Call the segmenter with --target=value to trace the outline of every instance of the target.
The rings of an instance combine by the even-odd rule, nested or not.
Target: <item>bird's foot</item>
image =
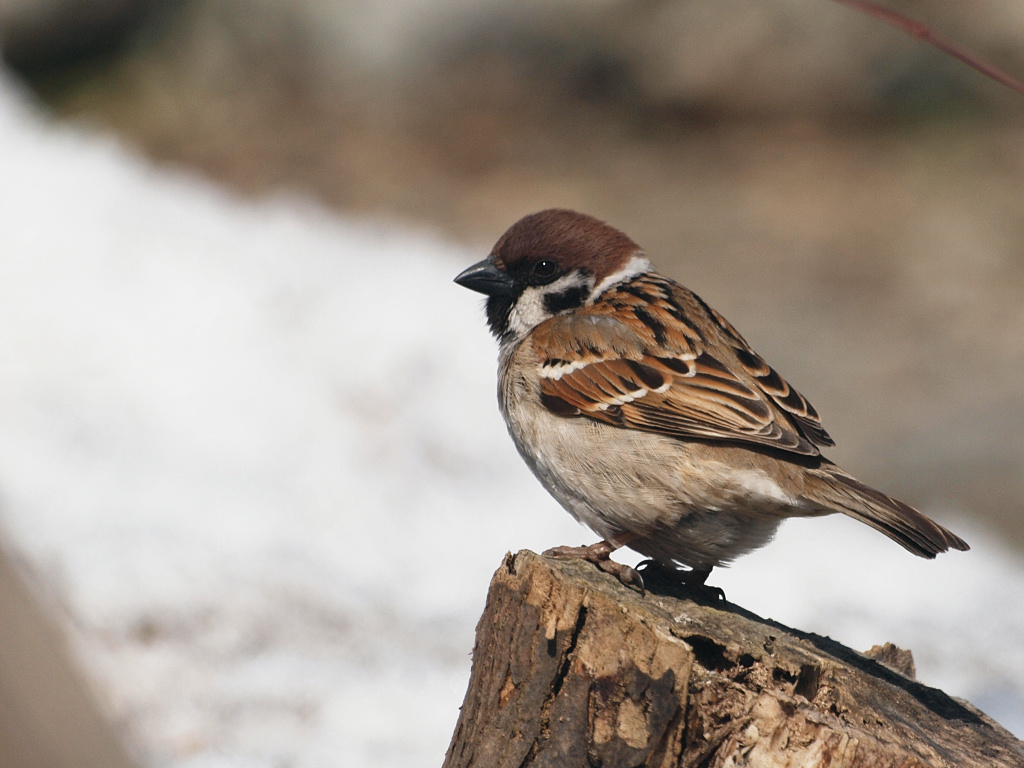
[[[629,566],[610,560],[610,554],[619,547],[606,540],[592,545],[575,547],[561,546],[546,550],[542,555],[560,559],[581,559],[594,564],[600,569],[618,579],[624,586],[636,588],[640,591],[641,595],[645,594],[644,582],[638,571]]]
[[[705,583],[711,572],[711,568],[685,570],[666,566],[653,560],[646,560],[639,564],[638,569],[648,584],[656,591],[660,589],[676,593],[681,597],[688,597],[698,602],[709,603],[726,602],[725,592],[719,587],[709,586]]]

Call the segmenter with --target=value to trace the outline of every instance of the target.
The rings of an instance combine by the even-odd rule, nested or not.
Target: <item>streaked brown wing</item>
[[[733,341],[733,351],[746,372],[755,379],[759,388],[767,395],[798,424],[801,432],[814,444],[825,447],[835,446],[834,441],[822,426],[820,417],[813,405],[802,395],[788,384],[780,375],[757,354],[729,322],[715,310],[711,310],[714,319],[722,329]]]
[[[639,279],[604,296],[600,304],[569,315],[553,318],[535,329],[529,341],[541,362],[541,398],[546,407],[561,416],[583,416],[616,425],[679,437],[748,442],[806,455],[818,455],[815,444],[831,444],[812,407],[751,350],[740,335],[690,292],[656,276]],[[704,312],[708,322],[702,323],[693,315]]]

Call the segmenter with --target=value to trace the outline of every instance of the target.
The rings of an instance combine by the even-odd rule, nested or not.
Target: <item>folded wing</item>
[[[606,292],[599,303],[567,315],[556,317],[537,327],[529,338],[540,364],[542,402],[554,413],[564,416],[581,416],[620,426],[679,437],[752,443],[807,456],[819,455],[818,446],[834,445],[812,405],[756,354],[734,328],[693,293],[657,275],[647,275]]]

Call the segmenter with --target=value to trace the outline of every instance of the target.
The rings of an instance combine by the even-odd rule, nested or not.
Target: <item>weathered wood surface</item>
[[[524,551],[507,557],[492,580],[486,608],[478,626],[471,680],[445,764],[446,768],[629,766],[848,768],[975,768],[1021,768],[1024,764],[1024,744],[974,707],[902,675],[888,666],[823,637],[796,631],[732,605],[628,590],[590,564],[553,560]],[[897,669],[909,659],[890,646],[874,654]]]

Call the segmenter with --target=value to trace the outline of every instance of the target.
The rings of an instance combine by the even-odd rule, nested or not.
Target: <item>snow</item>
[[[543,492],[516,454],[498,416],[494,396],[496,349],[484,325],[479,299],[451,282],[483,253],[395,223],[338,217],[297,196],[243,201],[201,179],[149,164],[108,138],[48,122],[10,81],[0,87],[0,524],[4,536],[56,595],[79,660],[144,765],[186,768],[438,765],[451,735],[468,678],[473,632],[491,575],[505,551],[592,540]],[[961,510],[928,510],[973,543],[972,552],[919,561],[865,527],[840,517],[788,523],[772,545],[714,576],[733,602],[862,649],[889,640],[914,651],[920,680],[972,700],[1019,735],[1024,729],[1024,563]]]

